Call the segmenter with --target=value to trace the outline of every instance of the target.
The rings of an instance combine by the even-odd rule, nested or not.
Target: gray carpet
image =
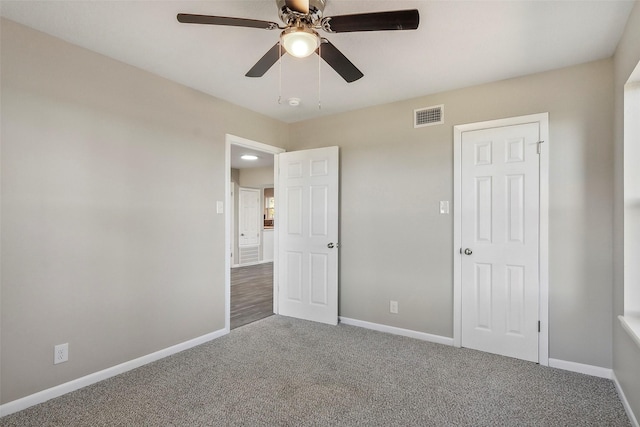
[[[450,347],[343,325],[334,327],[277,316],[273,316],[235,330],[227,336],[1,419],[2,426],[416,426],[630,426],[612,381],[535,365],[531,363],[470,350]]]

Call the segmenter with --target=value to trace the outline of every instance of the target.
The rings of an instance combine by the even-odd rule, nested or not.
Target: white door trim
[[[278,169],[278,158],[275,154],[279,154],[287,151],[281,148],[250,140],[230,134],[225,134],[225,206],[228,207],[224,210],[225,214],[225,331],[230,332],[230,282],[231,260],[231,236],[233,232],[231,228],[230,192],[231,190],[231,145],[241,146],[269,153],[274,155],[274,197],[277,199],[278,174],[276,172]],[[274,236],[274,307],[274,312],[278,314],[277,299],[277,291],[278,275],[277,260],[278,240],[277,233]]]
[[[455,347],[461,347],[462,324],[461,269],[461,259],[459,251],[461,247],[461,214],[460,210],[461,202],[461,144],[463,132],[530,123],[538,122],[540,126],[540,135],[543,142],[540,146],[540,197],[539,204],[540,210],[539,223],[539,289],[540,293],[539,306],[539,318],[541,323],[538,348],[540,365],[549,366],[549,337],[548,310],[549,294],[548,279],[549,273],[548,266],[549,170],[549,142],[548,112],[529,115],[454,126],[454,246],[454,271],[453,342]]]

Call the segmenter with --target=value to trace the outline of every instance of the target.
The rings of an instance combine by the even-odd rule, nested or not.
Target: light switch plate
[[[217,200],[216,205],[217,214],[221,214],[224,213],[224,206],[223,201],[218,201]]]
[[[440,201],[439,204],[440,214],[449,214],[449,202],[447,201]]]

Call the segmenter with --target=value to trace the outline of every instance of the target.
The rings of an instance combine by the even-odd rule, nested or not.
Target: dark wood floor
[[[250,266],[231,268],[231,301],[230,328],[233,329],[238,327],[261,319],[273,315],[273,263],[264,263]]]

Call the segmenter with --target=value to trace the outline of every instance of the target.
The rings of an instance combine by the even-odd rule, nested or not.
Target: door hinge
[[[542,322],[538,321],[538,326],[537,324],[538,328],[538,333],[542,332],[541,331],[541,323]]]
[[[537,154],[541,154],[541,144],[545,142],[541,140],[536,143],[537,145]]]

